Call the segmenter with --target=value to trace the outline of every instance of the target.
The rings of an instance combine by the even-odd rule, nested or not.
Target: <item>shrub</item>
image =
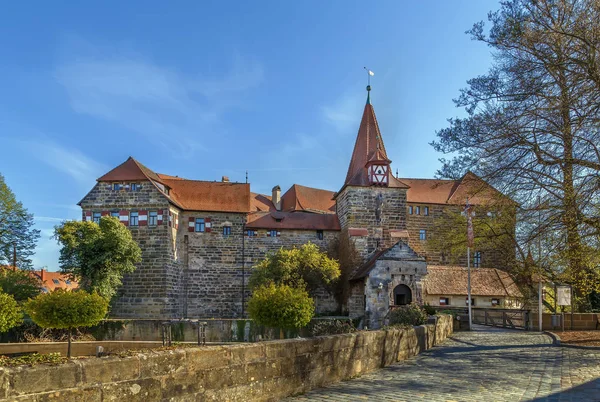
[[[390,325],[410,325],[412,326],[421,325],[425,323],[428,317],[427,313],[425,311],[422,307],[415,303],[411,303],[411,304],[399,307],[393,310],[390,315]]]
[[[71,340],[72,330],[78,327],[87,327],[95,325],[101,321],[107,313],[109,302],[96,293],[91,294],[84,291],[67,291],[58,289],[52,292],[41,294],[35,298],[28,301],[25,305],[25,310],[35,323],[44,328],[68,329],[68,350],[67,357],[71,357]]]
[[[329,335],[351,333],[357,331],[351,321],[333,320],[319,320],[313,324],[311,331],[312,335],[315,336]]]
[[[4,293],[0,293],[0,333],[8,331],[11,328],[17,326],[23,322],[22,312],[13,296]]]
[[[66,359],[59,354],[61,353],[53,353],[43,354],[33,353],[33,354],[14,357],[0,356],[0,367],[5,366],[15,366],[26,365],[33,366],[38,364],[42,364],[57,365],[65,362]]]
[[[314,302],[304,289],[295,288],[285,285],[276,285],[272,283],[255,289],[248,303],[248,310],[250,317],[260,325],[268,327],[286,329],[298,329],[306,326],[310,321],[314,314]]]
[[[41,292],[42,283],[38,276],[34,275],[31,271],[21,270],[0,269],[0,291],[13,296],[17,302],[22,302],[37,295]]]
[[[430,316],[431,316],[436,314],[436,309],[432,306],[428,304],[425,304],[423,307],[425,312]]]

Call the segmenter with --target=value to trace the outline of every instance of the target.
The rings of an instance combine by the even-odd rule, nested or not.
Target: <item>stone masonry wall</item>
[[[430,245],[426,241],[420,240],[420,230],[425,229],[427,241],[432,238],[441,234],[436,227],[436,222],[444,218],[444,213],[449,210],[459,214],[464,208],[463,206],[451,205],[407,203],[407,227],[409,234],[409,244],[411,248],[421,255],[425,257],[428,265],[452,265],[467,266],[466,249],[464,254],[456,260],[451,259],[449,255],[442,250],[438,249],[432,249]],[[483,249],[471,250],[471,263],[473,267],[473,256],[476,251],[481,252],[481,267],[490,267],[502,269],[510,268],[510,263],[506,260],[508,255],[514,254],[514,247],[509,242],[506,244],[496,244],[494,249]],[[413,206],[413,215],[408,212],[408,206]],[[429,215],[425,215],[425,207],[429,207]],[[420,214],[416,213],[416,206],[420,207]]]
[[[154,227],[148,226],[129,227],[133,238],[139,245],[142,251],[142,261],[133,273],[125,275],[122,286],[119,291],[117,300],[113,304],[111,315],[118,317],[151,317],[155,318],[172,316],[178,308],[178,302],[170,296],[171,290],[175,285],[174,279],[178,275],[172,272],[173,253],[169,239],[168,216],[169,203],[164,195],[148,181],[142,181],[140,189],[136,191],[122,190],[113,190],[111,183],[98,182],[81,202],[83,213],[90,212],[117,211],[158,210],[163,210],[163,223]]]
[[[160,351],[122,358],[114,357],[80,359],[56,366],[41,365],[32,367],[0,368],[0,400],[39,401],[43,400],[76,401],[97,401],[126,400],[130,402],[163,400],[174,401],[208,400],[215,401],[262,401],[275,400],[329,384],[356,377],[416,355],[445,340],[452,332],[452,316],[441,316],[436,323],[407,329],[392,329],[377,331],[361,331],[356,333],[303,339],[295,339],[239,345],[218,346]]]
[[[390,230],[401,230],[406,229],[406,189],[379,187],[358,187],[348,186],[337,196],[337,212],[342,229],[349,228],[366,228],[369,232],[365,248],[358,250],[364,258],[375,250],[390,247],[398,240],[390,237]],[[376,222],[376,201],[379,194],[383,195],[383,203],[381,207],[381,223]]]
[[[304,244],[310,241],[325,250],[333,239],[337,236],[337,232],[325,231],[323,240],[318,240],[316,231],[304,230],[281,230],[280,236],[274,237],[267,236],[267,229],[256,229],[256,236],[248,236],[244,228],[246,214],[214,212],[194,212],[184,211],[179,218],[180,222],[177,234],[177,241],[183,272],[180,297],[184,312],[183,316],[190,318],[231,318],[242,317],[242,255],[245,255],[244,292],[245,302],[250,296],[248,282],[253,266],[270,252],[274,252],[282,247],[287,248]],[[189,218],[209,218],[211,222],[211,232],[188,232]],[[328,311],[335,310],[335,301],[328,294],[324,293],[317,300],[318,311]],[[231,234],[227,236],[223,234],[223,226],[231,226]]]

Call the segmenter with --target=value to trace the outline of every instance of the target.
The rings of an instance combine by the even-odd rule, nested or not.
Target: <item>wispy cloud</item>
[[[64,221],[68,219],[66,218],[51,217],[39,216],[34,216],[34,220],[37,222],[57,223],[63,222]]]
[[[88,184],[95,179],[108,170],[106,166],[92,159],[85,155],[77,149],[63,146],[51,141],[40,140],[36,141],[26,141],[21,144],[40,160],[49,166],[68,175],[79,182]]]
[[[323,105],[321,108],[322,115],[326,123],[333,126],[337,131],[343,134],[346,134],[357,129],[358,122],[360,121],[361,115],[361,99],[358,94],[348,95],[349,94],[340,96],[340,97],[330,105]]]
[[[228,71],[211,77],[205,72],[191,75],[153,62],[138,55],[102,51],[95,49],[90,53],[88,45],[87,56],[70,57],[55,69],[56,80],[66,89],[72,109],[77,112],[113,122],[137,133],[179,156],[193,155],[194,150],[210,147],[208,132],[213,139],[226,130],[221,119],[222,114],[231,107],[242,104],[239,94],[260,84],[264,76],[262,65],[256,60],[235,55]]]

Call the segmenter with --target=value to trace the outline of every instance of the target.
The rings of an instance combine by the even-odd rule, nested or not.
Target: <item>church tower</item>
[[[366,257],[377,250],[382,250],[390,247],[406,235],[406,192],[409,187],[393,176],[390,165],[391,161],[388,157],[370,98],[371,85],[367,86],[368,95],[345,181],[340,191],[336,194],[337,212],[342,230],[348,230],[350,235],[355,238],[355,243],[362,256]]]

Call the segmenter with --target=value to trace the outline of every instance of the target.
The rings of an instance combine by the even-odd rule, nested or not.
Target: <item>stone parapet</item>
[[[194,400],[229,401],[260,401],[273,400],[305,392],[311,389],[355,377],[416,355],[442,341],[452,333],[452,317],[442,315],[436,323],[407,329],[393,329],[302,339],[295,339],[228,346],[211,346],[199,348],[160,351],[122,358],[118,357],[95,358],[76,360],[60,365],[11,368],[0,368],[0,400],[31,401],[35,400],[86,401],[116,400],[141,401],[167,400],[174,401]]]

